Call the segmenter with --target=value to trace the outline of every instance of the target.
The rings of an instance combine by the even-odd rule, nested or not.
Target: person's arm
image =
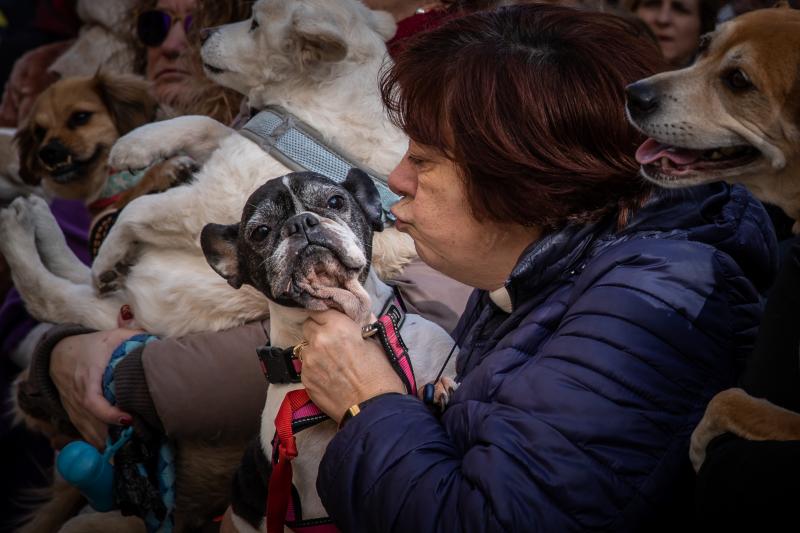
[[[117,367],[114,374],[119,408],[142,416],[152,427],[162,430],[172,438],[208,437],[250,437],[258,432],[268,384],[261,370],[255,349],[267,342],[268,321],[251,323],[224,331],[193,334],[178,338],[169,338],[152,342],[126,357]]]
[[[324,505],[342,531],[556,531],[613,530],[638,518],[626,515],[663,500],[688,461],[688,437],[713,393],[733,383],[735,356],[751,340],[761,312],[757,293],[729,257],[707,251],[702,257],[692,243],[651,243],[649,253],[611,259],[606,273],[587,268],[574,288],[576,296],[554,334],[534,353],[525,352],[527,339],[523,333],[516,343],[491,353],[463,381],[440,422],[416,398],[400,395],[381,396],[352,418],[330,443],[320,466],[317,487]],[[659,247],[668,248],[660,258]]]

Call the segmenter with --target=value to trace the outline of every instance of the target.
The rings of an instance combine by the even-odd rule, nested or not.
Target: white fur
[[[267,315],[267,302],[256,290],[231,290],[208,266],[199,246],[199,233],[207,222],[236,223],[248,196],[265,181],[286,174],[289,170],[248,140],[210,118],[191,116],[143,126],[120,139],[111,150],[110,163],[115,168],[140,168],[181,152],[204,164],[191,183],[162,193],[143,196],[128,204],[104,242],[92,269],[94,282],[104,293],[96,294],[83,267],[60,240],[46,238],[43,228],[52,225],[52,217],[33,201],[21,200],[1,217],[0,250],[12,265],[14,281],[30,312],[42,321],[75,322],[102,329],[115,327],[118,310],[124,304],[131,304],[137,324],[156,334],[175,335],[230,327]],[[249,20],[219,28],[204,45],[204,61],[237,71],[235,76],[226,72],[215,79],[249,95],[251,106],[280,105],[318,130],[326,140],[345,148],[356,160],[386,175],[400,159],[408,141],[387,120],[378,94],[377,77],[385,55],[383,40],[394,31],[385,13],[371,11],[356,0],[259,0],[252,10],[262,25],[251,33]],[[390,228],[374,237],[373,254],[374,267],[385,277],[398,272],[414,255],[411,239]],[[28,210],[34,223],[21,214]]]

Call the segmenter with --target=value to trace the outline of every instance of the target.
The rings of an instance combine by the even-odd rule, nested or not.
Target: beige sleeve
[[[262,372],[255,349],[267,342],[268,321],[251,323],[225,331],[194,334],[179,338],[162,340],[148,344],[142,355],[142,362],[149,391],[159,417],[167,434],[174,438],[250,438],[258,432],[268,384]]]

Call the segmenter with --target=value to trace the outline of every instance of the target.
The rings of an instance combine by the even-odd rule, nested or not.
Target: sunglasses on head
[[[137,19],[137,37],[145,46],[152,47],[156,47],[162,44],[166,39],[174,23],[182,21],[184,32],[188,33],[192,24],[192,14],[181,17],[174,17],[168,13],[160,10],[149,10],[140,14]]]

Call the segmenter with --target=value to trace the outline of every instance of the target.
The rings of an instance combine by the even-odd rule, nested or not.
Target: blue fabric
[[[713,393],[732,385],[752,344],[762,312],[761,296],[776,272],[776,244],[772,226],[762,206],[742,188],[717,184],[689,190],[658,192],[619,233],[608,220],[588,227],[570,227],[544,238],[527,249],[506,284],[514,306],[510,316],[497,308],[483,291],[475,291],[453,336],[462,340],[457,365],[461,384],[440,420],[410,396],[386,396],[369,405],[332,440],[321,463],[317,487],[327,510],[343,531],[538,531],[637,530],[674,494],[680,473],[688,467],[688,439]]]

